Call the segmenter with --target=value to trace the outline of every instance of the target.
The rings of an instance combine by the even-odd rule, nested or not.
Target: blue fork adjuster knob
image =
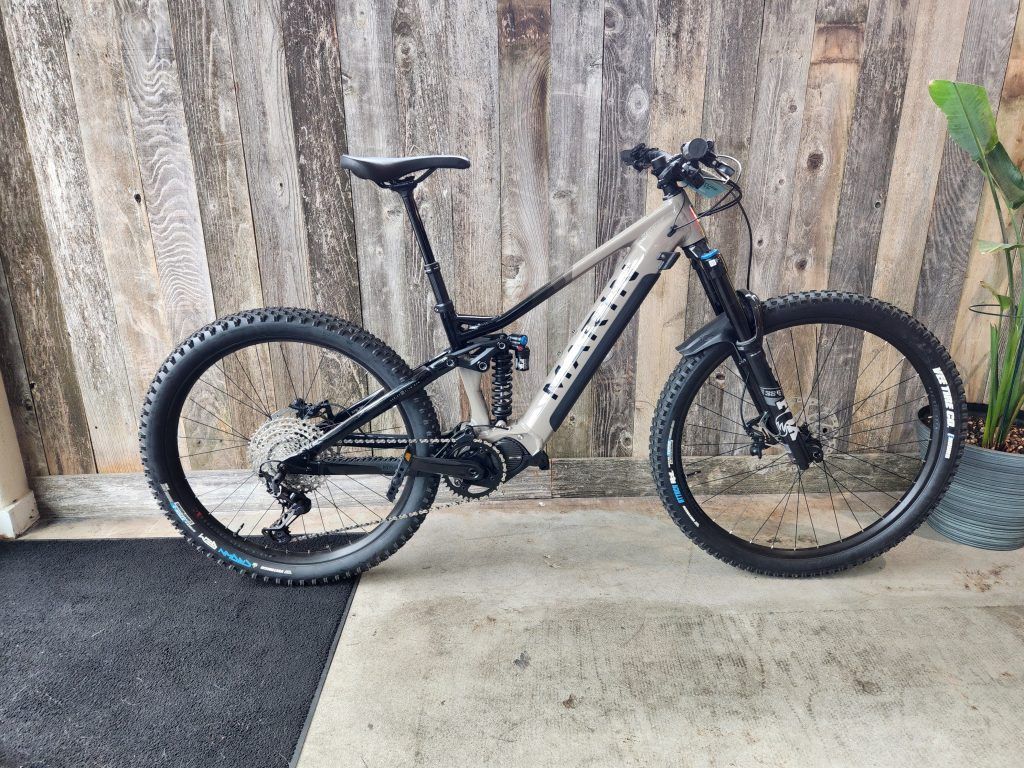
[[[718,248],[713,249],[706,253],[701,255],[700,257],[702,261],[708,261],[718,256],[720,252]]]

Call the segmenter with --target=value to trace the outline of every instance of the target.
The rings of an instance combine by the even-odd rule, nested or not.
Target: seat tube
[[[391,187],[401,196],[414,232],[424,266],[424,271],[436,299],[434,310],[439,315],[447,337],[451,346],[458,346],[459,334],[455,319],[455,309],[430,243],[413,194],[416,184],[412,183],[407,185]]]

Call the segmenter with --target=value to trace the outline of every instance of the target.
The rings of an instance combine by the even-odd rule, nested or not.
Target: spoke
[[[223,359],[215,364],[219,367],[225,379],[232,384],[238,389],[239,393],[245,396],[251,404],[250,407],[269,418],[270,414],[266,406],[251,395],[229,376],[223,363]],[[224,394],[230,397],[230,393],[224,392]]]
[[[745,479],[757,473],[770,468],[776,465],[789,455],[784,455],[763,467],[759,467],[751,472],[747,472],[741,479],[736,482],[706,498],[699,502],[703,505],[720,495],[740,484]],[[726,476],[722,478],[716,478],[715,481],[719,481],[738,476],[736,474]],[[711,481],[705,481],[702,483],[698,483],[698,485],[706,484]],[[692,487],[687,483],[688,488],[692,491]]]
[[[851,514],[854,518],[861,532],[863,532],[864,528],[845,495],[845,494],[837,480],[828,470],[823,461],[822,466],[822,470],[825,475],[827,486],[829,483],[829,479],[837,484],[837,490],[839,490],[841,497],[846,505]],[[831,498],[831,489],[829,489],[830,495]],[[837,529],[838,527],[838,519],[837,521]]]
[[[334,506],[336,511],[338,514],[343,526],[345,525],[342,519],[342,514],[353,524],[358,525],[354,518],[343,512],[333,496],[330,483],[325,483],[324,487],[328,492],[331,502]],[[347,494],[351,498],[351,494]]]
[[[917,402],[923,396],[919,396],[911,400],[905,401],[882,411],[845,424],[837,428],[837,433],[854,425],[868,420],[905,406]],[[910,422],[902,422],[906,424]],[[895,425],[888,425],[891,427]]]
[[[801,490],[804,496],[805,506],[808,514],[808,518],[812,528],[812,532],[815,542],[815,547],[820,547],[820,546],[813,521],[812,513],[809,505],[808,496],[802,482],[802,472],[799,478],[798,477]]]
[[[255,483],[249,493],[240,505],[226,526],[229,530],[232,524],[254,493],[259,484]]]
[[[855,491],[850,486],[841,483],[833,471],[832,476],[833,481],[850,492],[856,498],[862,501],[865,505],[869,507],[873,513],[881,519],[883,517],[872,505],[868,503]],[[841,466],[832,464],[832,467],[844,472],[854,478],[866,483],[874,490],[895,499],[898,503],[899,498],[895,497],[888,493],[879,489],[871,484],[846,470]],[[823,466],[828,464],[823,461]]]
[[[786,493],[775,505],[767,518],[763,521],[761,525],[747,543],[753,543],[754,540],[771,519],[782,504],[784,499],[787,499],[798,479],[798,474],[794,479]]]
[[[219,452],[238,449],[248,444],[245,443],[230,446],[187,454],[179,456],[182,459],[187,458]]]
[[[294,394],[297,395],[300,390],[295,385],[291,370],[284,347],[283,342],[278,342],[279,346],[279,350],[286,369],[286,372]]]
[[[199,425],[237,438],[248,442],[250,439],[230,429],[230,424],[228,431],[215,426],[201,422],[186,416],[180,416],[182,420],[191,422]],[[199,440],[203,438],[195,438]]]
[[[834,502],[834,498],[831,489],[831,485],[827,474],[822,467],[822,474],[826,481],[826,484],[830,499],[830,503],[832,508],[837,528],[838,541],[842,541],[844,537],[843,537],[840,525],[838,519],[838,517]]]
[[[744,428],[746,426],[741,423],[723,415],[704,405],[700,403],[695,402],[694,405],[716,415],[725,420]],[[699,425],[698,428],[702,428]],[[714,388],[718,389],[717,387]]]
[[[806,399],[802,387],[802,383],[795,345],[795,339],[792,327],[790,327],[789,332],[791,340],[791,347],[795,368],[798,387],[802,403],[806,404]]]
[[[252,389],[253,393],[262,405],[264,410],[269,413],[271,409],[269,405],[260,394],[255,385],[247,369],[246,361],[239,359],[238,366],[242,372]],[[254,353],[259,360],[258,348],[254,348]]]
[[[853,435],[858,435],[880,430],[883,429],[890,429],[896,426],[900,426],[918,421],[919,419],[916,418],[905,421],[896,423],[889,425],[885,425],[877,427],[860,430],[843,435],[835,432],[832,437],[847,439]]]
[[[326,356],[326,349],[321,354],[308,387],[303,396],[303,400],[306,400],[312,391],[314,386],[323,362]]]
[[[249,409],[268,418],[270,417],[269,412],[263,411],[255,407],[254,405],[241,400],[215,385],[209,381],[203,381],[207,386],[219,392],[229,398]]]
[[[345,494],[350,498],[365,508],[370,514],[375,516],[379,522],[383,522],[383,518],[371,508],[362,501],[352,494],[348,492],[339,486],[332,483],[331,479],[324,476],[328,484],[333,485],[334,488]],[[351,478],[354,477],[350,475],[345,477]]]
[[[864,448],[870,451],[909,458],[906,453],[888,450],[851,440],[848,436],[844,438],[847,442],[859,447]],[[925,441],[916,440],[912,441],[906,441],[898,443],[889,444],[890,446],[895,445],[901,445],[927,443],[931,441]]]
[[[916,478],[910,478],[869,461],[861,458],[853,454],[843,451],[836,451],[841,455],[845,455],[867,465],[879,470],[886,472],[891,475],[898,477],[911,483],[915,482]]]
[[[268,407],[268,410],[276,411],[277,401],[276,394],[272,397],[267,385],[262,360],[258,345],[254,349],[254,353],[256,357],[260,373],[261,383],[263,388],[265,399],[268,405],[273,401],[273,407]],[[268,363],[272,365],[272,356],[270,346],[268,342]]]
[[[256,474],[255,471],[249,473],[240,483],[211,510],[209,510],[209,513],[212,517],[218,508],[229,498],[241,488]],[[225,486],[217,486],[221,488]]]
[[[775,544],[779,539],[779,533],[783,524],[788,508],[788,501],[792,493],[795,482],[794,482],[786,496],[780,520],[775,533],[770,540],[771,548],[775,549]],[[795,480],[799,480],[801,472],[798,468]]]
[[[198,408],[207,413],[226,427],[226,430],[210,426],[211,429],[217,429],[218,432],[224,432],[224,434],[231,434],[244,440],[250,439],[243,434],[233,430],[230,425],[193,397],[188,396],[188,401],[194,404]],[[189,421],[196,421],[195,419],[190,419],[186,416],[180,417]],[[197,425],[204,423],[197,421]]]
[[[850,414],[852,417],[855,406],[873,397],[874,397],[878,389],[899,366],[906,360],[905,356],[901,356],[901,358],[886,375],[876,384],[874,388],[869,394],[869,395],[856,403],[850,405]],[[843,408],[838,408],[829,414],[824,418],[828,418],[839,412]],[[863,370],[865,371],[858,372],[857,376],[858,380],[866,371],[868,366],[869,368],[871,363]],[[876,358],[881,351],[882,347],[880,347],[878,352],[876,352]],[[874,357],[871,362],[874,363]],[[881,413],[887,412],[885,410]],[[851,423],[857,423],[856,421]]]
[[[813,397],[815,388],[820,384],[820,377],[826,368],[832,352],[835,347],[841,331],[837,331],[821,365],[820,370],[818,367],[818,354],[820,344],[816,341],[815,374],[809,393]],[[819,406],[818,422],[820,431],[821,414]],[[801,416],[806,408],[806,402],[801,409]],[[816,330],[816,338],[817,340],[817,328]]]

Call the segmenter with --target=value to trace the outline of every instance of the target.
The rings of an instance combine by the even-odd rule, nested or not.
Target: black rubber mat
[[[131,540],[18,542],[0,544],[0,766],[65,766],[288,766],[353,592],[354,584],[307,588],[274,587],[243,578],[211,563],[180,539],[139,539]]]

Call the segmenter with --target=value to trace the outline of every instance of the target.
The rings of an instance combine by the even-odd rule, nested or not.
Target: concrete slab
[[[1024,744],[1018,719],[1024,710],[1024,552],[990,553],[953,545],[926,529],[883,558],[850,573],[809,582],[759,578],[730,568],[695,549],[650,500],[518,502],[499,514],[467,508],[436,512],[401,553],[363,578],[299,761],[300,768],[347,766],[955,766],[1018,766]]]

